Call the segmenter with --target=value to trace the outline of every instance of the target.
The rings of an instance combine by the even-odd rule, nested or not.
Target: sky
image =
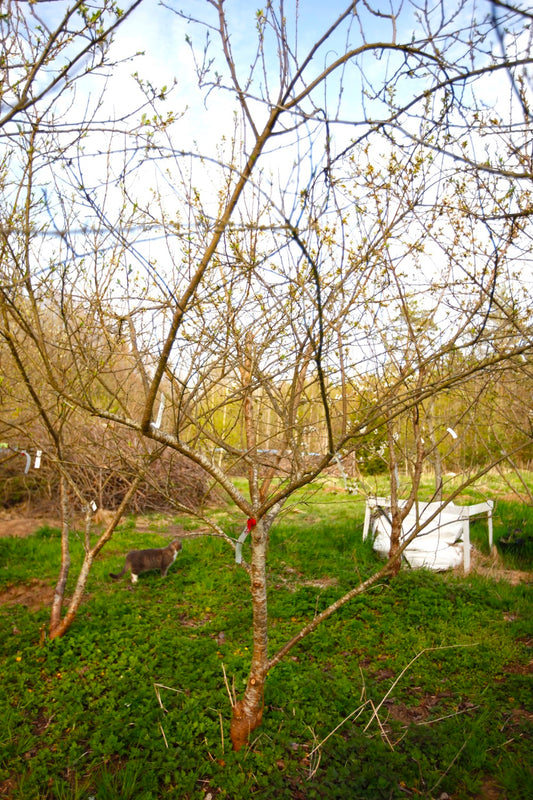
[[[222,173],[210,162],[192,158],[162,160],[148,151],[146,161],[140,163],[141,152],[121,152],[128,137],[117,132],[112,140],[106,133],[96,132],[80,142],[86,153],[80,157],[81,174],[75,157],[52,170],[47,211],[58,233],[67,227],[61,213],[61,198],[74,196],[79,208],[78,231],[104,221],[105,233],[94,237],[94,251],[86,250],[88,240],[81,236],[51,238],[41,250],[42,264],[57,248],[61,264],[70,268],[74,263],[89,271],[93,260],[105,271],[112,255],[120,250],[125,185],[120,175],[125,167],[129,172],[127,183],[129,209],[135,201],[153,218],[154,226],[126,228],[127,248],[119,254],[121,271],[115,272],[110,290],[119,309],[126,293],[132,305],[149,309],[145,317],[156,352],[166,326],[159,309],[176,290],[181,273],[194,270],[210,231],[202,238],[197,228],[192,238],[191,255],[183,268],[186,243],[181,233],[164,238],[159,222],[165,214],[172,223],[181,213],[181,230],[188,231],[186,190],[200,194],[202,206],[212,221],[216,216]],[[149,111],[141,108],[142,96],[131,73],[150,83],[158,90],[177,84],[162,107],[182,116],[170,129],[169,149],[198,152],[217,158],[220,146],[229,151],[237,105],[232,95],[223,91],[203,92],[198,88],[187,37],[191,39],[200,60],[206,31],[184,21],[154,0],[145,0],[118,31],[111,55],[120,62],[115,69],[80,82],[73,97],[63,97],[69,122],[84,116],[87,106],[96,103],[107,80],[106,94],[95,118],[102,120],[124,117],[133,107],[139,110],[117,128],[132,130]],[[273,139],[268,153],[258,165],[265,170],[262,187],[278,205],[277,222],[283,221],[283,215],[297,222],[302,191],[308,187],[308,174],[318,170],[325,156],[325,126],[311,139],[313,127],[311,123],[297,133],[288,133],[288,147],[282,137]],[[366,74],[348,67],[343,74],[344,86],[338,130],[333,131],[332,155],[342,150],[362,128],[352,124],[376,108],[367,98],[364,110],[361,97],[361,81],[393,74],[400,61],[379,52],[365,58]],[[232,42],[240,76],[245,75],[254,56],[256,3],[245,0],[225,0],[232,20]],[[297,45],[302,54],[345,6],[345,2],[300,0],[302,24]],[[336,37],[312,59],[308,72],[313,77],[362,37],[355,20],[349,30]],[[438,274],[438,246],[433,254],[426,248],[426,272],[417,274],[418,286],[404,268],[402,276],[423,303],[424,281]],[[338,93],[337,76],[316,94],[316,105],[335,110]],[[390,38],[390,22],[376,16],[365,29],[366,35],[380,41]],[[277,61],[274,57],[264,65],[258,64],[258,82],[253,92],[264,90],[264,78],[277,80]],[[369,167],[378,165],[381,156],[392,152],[383,141],[368,156]],[[204,0],[186,3],[189,13],[213,13],[212,7]],[[272,242],[272,262],[286,259],[288,273],[297,256],[292,252],[277,253]],[[220,58],[220,48],[213,31],[215,61],[210,70],[227,74]],[[302,291],[300,303],[312,317],[316,310],[312,295]],[[344,209],[347,246],[351,235],[348,205],[354,200],[347,190]],[[39,4],[39,13],[59,14],[65,3]],[[105,217],[97,218],[84,193],[105,209]],[[366,208],[367,231],[373,232],[375,204]],[[350,332],[368,348],[369,336],[361,323],[360,330]],[[260,125],[268,109],[258,103],[251,103]],[[397,322],[397,307],[390,307],[390,330]],[[412,31],[408,27],[397,31],[398,38],[410,39]],[[490,94],[507,78],[503,76],[492,80]],[[323,207],[335,222],[339,208]],[[368,298],[376,309],[385,293]],[[403,242],[391,245],[393,258],[400,253]],[[254,141],[249,131],[243,139],[248,150]],[[449,312],[443,303],[437,323]],[[185,0],[171,0],[175,7],[185,6]],[[72,279],[77,289],[77,270],[72,268]],[[416,233],[403,230],[407,241]],[[449,335],[449,327],[443,327],[443,336]],[[151,192],[160,192],[161,203]],[[324,271],[336,267],[327,262]],[[290,190],[283,198],[282,191],[288,186]],[[199,214],[190,226],[194,230]],[[327,192],[324,180],[320,191]],[[428,292],[427,303],[434,302]]]
[[[206,30],[187,22],[155,0],[145,0],[118,30],[112,52],[120,63],[112,71],[81,81],[66,116],[71,120],[84,115],[88,103],[96,103],[105,80],[107,84],[104,102],[98,111],[98,119],[120,118],[137,106],[139,110],[123,127],[130,129],[140,122],[141,114],[152,113],[141,109],[142,96],[132,76],[134,72],[157,89],[175,87],[162,107],[173,111],[180,119],[171,129],[170,146],[184,152],[195,151],[217,159],[221,146],[227,150],[234,131],[236,104],[233,96],[223,91],[202,92],[198,87],[187,37],[193,42],[197,59],[201,59]],[[138,201],[150,206],[150,191],[161,191],[165,212],[170,215],[180,210],[176,180],[182,176],[201,193],[206,211],[214,218],[217,208],[221,174],[211,163],[185,159],[183,170],[175,162],[152,158],[129,175],[129,190]],[[310,124],[296,135],[288,134],[289,146],[280,137],[271,141],[270,154],[262,157],[260,164],[265,170],[264,187],[268,192],[272,173],[271,197],[281,205],[283,197],[275,195],[275,187],[289,185],[293,191],[292,200],[283,211],[296,219],[300,190],[307,185],[308,174],[320,168],[325,152],[325,128],[317,134],[316,147],[310,148],[312,129]],[[121,209],[121,173],[135,162],[121,153],[125,138],[116,134],[110,145],[116,152],[112,159],[106,156],[110,138],[97,132],[83,144],[87,155],[80,162],[83,167],[82,179],[88,191],[108,177],[106,192],[108,200],[116,197],[115,208],[108,201],[110,229],[114,227]],[[331,146],[333,155],[343,149],[361,129],[353,123],[378,110],[366,99],[367,107],[362,109],[361,82],[387,73],[392,76],[399,60],[377,53],[366,58],[364,75],[349,67],[343,75],[344,83],[340,116],[344,122],[335,130]],[[249,0],[227,0],[225,6],[231,22],[231,40],[241,81],[254,57],[257,3]],[[315,0],[285,3],[288,10],[298,5],[301,23],[293,51],[303,53],[346,7],[345,0],[326,3]],[[357,19],[353,17],[343,31],[314,56],[307,74],[314,76],[352,45],[362,41]],[[175,9],[186,7],[188,13],[216,22],[213,7],[204,0],[170,0],[168,5]],[[382,16],[371,17],[366,13],[365,36],[379,41],[391,39],[391,22]],[[339,92],[335,75],[316,96],[317,107],[335,109]],[[146,258],[164,259],[168,254],[160,249],[160,241],[153,230],[142,241],[141,261]],[[274,55],[265,65],[257,64],[258,82],[252,92],[263,91],[265,77],[277,81],[277,61]],[[37,10],[46,19],[62,14],[66,4],[62,2],[40,3]],[[211,31],[214,61],[210,71],[226,74],[215,32]],[[398,39],[410,39],[413,30],[412,15],[395,31]],[[507,76],[491,78],[490,95],[501,85],[508,91]],[[267,112],[265,105],[251,103],[260,125]],[[63,175],[69,180],[77,178],[76,161]],[[68,186],[56,170],[57,195]],[[154,221],[161,217],[162,210],[154,200],[152,206]],[[249,150],[253,139],[249,132],[244,139]],[[384,143],[375,158],[387,153]],[[478,7],[487,10],[487,1],[482,0]],[[129,61],[136,52],[143,54]],[[63,227],[58,216],[57,228]],[[242,136],[242,126],[236,130]]]
[[[109,79],[108,102],[112,102],[117,117],[131,109],[132,98],[136,96],[131,76],[134,71],[157,87],[176,85],[173,94],[173,103],[178,113],[186,110],[182,135],[188,147],[193,141],[209,145],[222,133],[229,135],[232,127],[231,111],[233,104],[228,93],[211,92],[205,100],[200,97],[188,39],[194,48],[199,62],[202,58],[202,50],[206,41],[206,30],[184,20],[171,10],[186,7],[187,12],[211,24],[218,23],[213,8],[204,0],[190,0],[185,4],[178,0],[172,0],[164,7],[156,0],[145,0],[117,32],[112,52],[116,58],[127,58],[138,52],[139,56],[117,67]],[[299,8],[298,31],[296,36],[294,22],[287,27],[294,54],[299,58],[303,57],[316,40],[348,6],[345,0],[324,3],[317,0],[295,0],[286,3],[288,18],[294,20],[293,9]],[[249,66],[254,60],[256,52],[256,14],[260,4],[249,0],[231,0],[225,4],[231,35],[231,43],[240,80],[244,85]],[[344,25],[313,58],[307,73],[308,81],[352,45],[362,42],[356,19],[349,16],[350,28]],[[278,80],[277,56],[267,35],[267,62],[256,66],[257,82],[252,91],[265,91],[265,76],[276,88]],[[360,114],[360,98],[354,87],[359,80],[348,66],[342,101],[346,119],[353,119],[355,101]],[[370,38],[388,40],[391,35],[390,22],[364,15],[365,19],[365,35]],[[211,73],[227,74],[227,68],[222,55],[217,32],[213,30],[209,33],[211,44],[208,57],[212,60]],[[338,80],[336,75],[329,79],[326,92],[319,93],[317,102],[328,105],[329,115],[338,102]],[[261,120],[266,118],[267,110],[256,104],[253,110]],[[377,70],[382,71],[385,63],[383,59]]]
[[[145,0],[117,31],[112,51],[116,60],[128,59],[106,74],[106,94],[100,115],[121,118],[143,99],[132,76],[134,72],[158,89],[173,87],[165,107],[181,117],[176,130],[176,146],[183,150],[196,149],[211,154],[223,135],[230,138],[233,132],[235,103],[230,93],[222,91],[203,92],[199,90],[187,38],[191,42],[200,61],[207,31],[182,19],[170,9],[186,8],[187,12],[212,24],[217,24],[215,9],[205,0],[170,0],[165,7],[157,0]],[[314,97],[316,107],[325,110],[330,118],[337,112],[344,125],[338,125],[331,146],[340,152],[359,131],[354,125],[370,115],[376,120],[383,112],[383,107],[365,97],[363,111],[361,89],[369,89],[372,78],[393,74],[404,58],[390,53],[367,55],[363,64],[363,73],[350,66],[332,76]],[[367,40],[391,41],[393,27],[378,4],[380,16],[368,14],[363,3],[358,2],[359,18],[351,14],[341,31],[316,53],[306,72],[307,82],[350,47],[362,43],[360,18]],[[316,0],[287,0],[286,5],[292,51],[300,58],[347,6],[346,0],[333,0],[327,3]],[[224,7],[230,23],[232,47],[241,84],[245,82],[248,68],[254,59],[256,44],[256,15],[260,4],[254,0],[227,0]],[[252,93],[264,92],[266,78],[276,87],[278,80],[278,65],[275,50],[270,49],[265,65],[258,63]],[[75,104],[83,115],[90,95],[94,103],[105,83],[102,75],[79,82]],[[225,83],[227,74],[216,30],[208,32],[212,41],[208,56],[212,60],[211,75],[219,73]],[[416,26],[408,3],[405,3],[395,34],[398,41],[409,41]],[[67,4],[61,1],[39,3],[38,12],[46,21],[59,17]],[[269,111],[262,103],[251,103],[259,127]],[[487,0],[476,0],[480,15],[489,8]],[[299,10],[298,35],[294,35],[294,8]],[[489,89],[493,97],[500,80],[494,75]],[[275,142],[276,160],[285,164],[284,155]],[[415,83],[417,92],[426,89],[423,78]],[[338,90],[341,74],[344,81],[341,97]],[[408,91],[404,80],[397,91]],[[508,91],[508,80],[503,76],[502,83]],[[466,17],[474,3],[467,4]],[[68,116],[73,117],[75,111],[71,106]]]
[[[98,118],[120,118],[142,103],[144,98],[132,76],[134,72],[144,81],[148,81],[157,89],[173,87],[163,108],[182,116],[172,132],[172,146],[184,151],[195,151],[217,157],[222,137],[229,141],[234,133],[236,103],[228,93],[213,91],[205,98],[199,89],[187,38],[191,39],[200,60],[206,32],[185,21],[155,0],[145,0],[117,31],[113,47],[113,58],[120,62],[112,72],[105,75],[106,91],[103,105],[99,109]],[[241,75],[245,75],[255,50],[255,5],[245,0],[234,0],[225,4],[231,23],[231,39]],[[327,28],[346,6],[345,2],[322,3],[314,0],[301,3],[301,30],[298,36],[298,47],[304,52],[319,32]],[[97,102],[105,78],[99,75],[82,81],[77,87],[75,105],[69,107],[68,115],[72,120],[77,108],[82,116],[88,104]],[[174,187],[167,177],[164,163],[152,161],[149,187],[146,170],[139,171],[134,183],[168,193],[168,204],[172,204]],[[276,177],[289,175],[294,169],[295,152],[291,149],[279,148],[277,139],[272,147],[273,155],[266,164]],[[346,44],[344,35],[333,41],[312,66],[312,74],[344,51]],[[214,170],[201,171],[196,162],[194,179],[199,188],[211,190],[213,213],[216,203],[217,183],[209,184]],[[186,4],[189,14],[206,14],[209,21],[216,22],[212,7],[202,0]],[[48,11],[58,18],[65,3],[42,3],[38,12],[45,18]],[[107,142],[104,136],[95,135],[85,149],[106,151]],[[220,49],[215,33],[210,33],[213,43],[209,54],[220,59]],[[256,103],[253,108],[260,122],[266,117],[265,107]],[[274,64],[266,64],[265,70],[276,83],[278,75]],[[299,168],[312,169],[317,166],[308,155]],[[112,175],[119,176],[124,163],[117,157]],[[225,66],[215,61],[211,71],[225,72]],[[128,125],[138,123],[143,112],[139,111]],[[96,183],[97,170],[93,167],[84,174],[93,176]],[[114,146],[120,150],[122,140],[116,136]],[[170,2],[174,8],[181,8],[182,2]],[[348,143],[350,134],[347,130],[342,142]],[[304,136],[304,145],[299,150],[300,155],[307,147]],[[70,98],[65,97],[65,104],[71,103]]]
[[[112,52],[116,60],[128,59],[105,74],[106,92],[100,115],[121,118],[143,99],[132,76],[134,72],[157,88],[173,88],[165,107],[181,117],[176,130],[176,146],[183,150],[193,149],[195,142],[199,151],[212,154],[222,135],[230,138],[233,132],[235,103],[231,95],[223,91],[201,92],[198,88],[188,40],[194,45],[197,59],[201,61],[206,32],[211,38],[211,74],[220,73],[224,84],[227,74],[216,32],[186,22],[172,11],[185,7],[188,13],[213,25],[217,23],[215,9],[205,0],[171,0],[164,6],[157,0],[144,0],[117,31]],[[354,125],[370,115],[376,120],[384,108],[366,97],[363,111],[361,89],[369,89],[372,78],[392,77],[404,58],[387,52],[368,55],[363,63],[363,73],[349,65],[344,72],[339,71],[326,82],[326,88],[316,93],[314,100],[317,108],[326,110],[331,119],[340,104],[338,117],[345,123],[338,126],[331,146],[340,152],[358,131]],[[340,32],[315,54],[306,73],[307,82],[350,47],[361,44],[363,34],[367,40],[391,41],[393,25],[384,12],[388,4],[373,3],[380,13],[372,15],[366,9],[367,3],[358,2],[358,17],[351,14]],[[346,0],[287,0],[285,4],[291,48],[300,59],[316,39],[348,5]],[[243,84],[256,47],[256,17],[260,3],[253,0],[227,0],[224,7],[230,22],[232,47],[240,80]],[[83,116],[87,103],[95,102],[104,84],[104,77],[100,75],[80,82],[74,103],[69,109],[69,119],[73,118],[77,107]],[[255,94],[264,91],[266,77],[276,86],[279,77],[276,50],[270,50],[266,63],[256,65],[257,80],[251,90]],[[395,34],[398,41],[409,41],[416,27],[409,3],[402,3],[403,9]],[[61,16],[68,3],[57,1],[38,3],[37,13],[48,22]],[[488,99],[492,99],[502,86],[502,95],[508,93],[508,78],[504,74],[492,76],[486,88]],[[474,12],[481,17],[490,7],[488,0],[472,0],[465,5],[465,23]],[[259,103],[251,104],[260,124],[269,110]],[[285,165],[284,156],[275,142],[276,159]],[[295,9],[298,9],[298,36],[294,34]],[[342,73],[345,81],[339,102],[339,78]],[[427,88],[422,77],[415,85],[417,91]],[[407,82],[403,81],[397,91],[407,91]]]

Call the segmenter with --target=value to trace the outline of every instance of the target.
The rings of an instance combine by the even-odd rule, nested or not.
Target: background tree
[[[102,328],[102,288],[97,284],[88,304],[82,292],[74,293],[72,288],[85,283],[84,259],[76,259],[76,249],[69,249],[76,218],[65,218],[65,229],[59,229],[48,201],[48,190],[57,185],[55,170],[60,168],[62,153],[91,134],[117,130],[114,118],[103,122],[94,116],[102,99],[101,92],[86,105],[80,118],[73,117],[76,84],[83,78],[97,77],[120,63],[109,56],[114,33],[140,2],[131,3],[125,11],[109,1],[90,5],[77,2],[73,6],[6,3],[0,18],[4,51],[0,129],[4,141],[1,178],[2,206],[0,224],[0,335],[2,339],[2,395],[4,410],[1,438],[18,449],[44,452],[41,474],[46,476],[48,492],[58,502],[61,519],[61,562],[50,618],[50,637],[61,636],[69,628],[79,608],[92,562],[110,537],[161,450],[140,440],[124,448],[124,436],[116,437],[108,424],[90,421],[84,411],[64,400],[65,395],[83,396],[92,383],[92,394],[105,408],[117,395],[116,388],[132,371],[121,333],[125,320],[111,313]],[[84,558],[66,614],[61,616],[70,569],[70,532],[80,514],[84,517]],[[114,512],[102,533],[95,536],[93,515],[104,496]],[[99,246],[108,233],[101,229],[92,231],[89,254],[97,257]],[[205,488],[197,470],[189,496],[197,505]],[[74,355],[81,348],[88,355],[83,366]],[[71,198],[58,195],[59,207],[66,208]],[[108,486],[96,485],[104,469]],[[34,478],[33,493],[39,494],[39,482]],[[185,499],[178,489],[175,504]]]

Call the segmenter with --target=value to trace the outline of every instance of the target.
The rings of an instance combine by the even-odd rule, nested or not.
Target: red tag
[[[247,530],[250,532],[252,528],[256,525],[256,520],[253,518],[249,518],[247,521]]]

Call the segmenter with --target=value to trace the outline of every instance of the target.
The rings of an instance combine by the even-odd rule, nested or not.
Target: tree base
[[[261,725],[263,713],[263,706],[251,710],[247,710],[243,702],[239,700],[233,707],[233,713],[230,730],[230,736],[234,751],[239,751],[242,747],[248,743],[251,732]]]

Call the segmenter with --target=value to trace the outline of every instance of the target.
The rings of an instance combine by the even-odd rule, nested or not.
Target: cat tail
[[[110,571],[109,575],[111,578],[116,579],[120,578],[125,572],[126,572],[127,568],[125,565],[121,572],[117,573],[118,574],[112,573]]]

